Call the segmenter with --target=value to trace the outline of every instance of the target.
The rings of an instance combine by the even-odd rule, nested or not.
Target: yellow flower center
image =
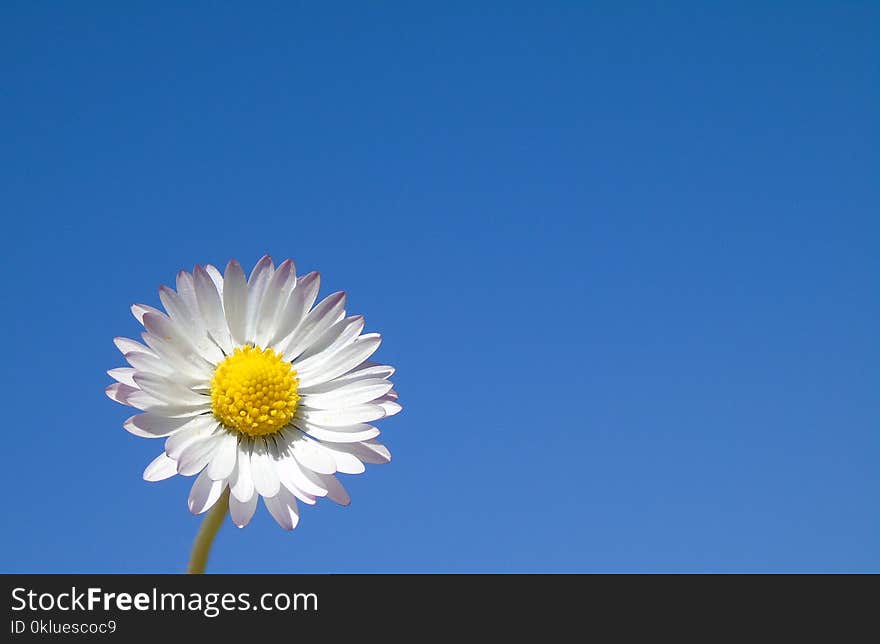
[[[290,363],[283,360],[282,356],[272,350],[248,345],[237,349],[217,366],[211,381],[212,414],[226,427],[251,436],[260,436],[274,433],[289,423],[295,412],[299,398],[297,393],[298,381]]]

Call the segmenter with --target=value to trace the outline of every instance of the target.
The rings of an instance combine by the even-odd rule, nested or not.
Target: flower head
[[[259,496],[280,526],[292,530],[299,521],[297,499],[310,505],[323,495],[345,506],[350,498],[334,474],[363,472],[365,463],[388,463],[390,452],[375,440],[380,431],[370,423],[401,411],[390,380],[394,368],[368,360],[381,343],[379,334],[363,332],[363,316],[345,316],[345,292],[333,293],[315,305],[320,279],[317,272],[298,277],[291,259],[276,267],[268,256],[261,258],[247,280],[239,263],[230,260],[224,274],[210,264],[177,274],[176,291],[163,285],[158,293],[165,312],[140,303],[132,306],[133,315],[144,326],[143,343],[123,337],[114,340],[130,366],[108,371],[117,382],[106,389],[109,398],[142,411],[126,420],[123,427],[136,436],[165,439],[165,449],[144,471],[145,480],[158,481],[179,474],[196,477],[189,496],[189,508],[194,514],[209,510],[228,487],[230,516],[239,528],[251,521]]]

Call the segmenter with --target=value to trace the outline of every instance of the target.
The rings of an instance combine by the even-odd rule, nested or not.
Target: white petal
[[[359,380],[379,378],[384,379],[388,379],[395,371],[393,367],[387,365],[383,365],[367,361],[354,369],[330,381],[308,387],[299,387],[299,393],[322,393],[336,389],[338,386]]]
[[[360,459],[343,449],[337,449],[337,445],[333,443],[322,443],[322,447],[329,452],[336,464],[336,471],[347,474],[359,474],[364,472],[366,468]]]
[[[256,335],[258,315],[270,280],[274,272],[274,267],[270,256],[266,255],[256,264],[248,280],[248,290],[246,320],[246,337],[248,342],[253,342]]]
[[[137,372],[132,376],[137,385],[144,391],[155,398],[169,405],[190,405],[195,406],[210,405],[211,401],[209,396],[195,392],[184,386],[176,383],[156,374]]]
[[[159,289],[159,297],[169,317],[183,328],[193,334],[197,331],[204,331],[204,324],[197,307],[192,308],[182,295],[169,287],[162,285]],[[182,270],[178,275],[178,282],[183,284],[188,289],[192,289],[192,277]],[[193,290],[190,297],[195,297]],[[182,278],[185,274],[186,278]]]
[[[148,465],[143,473],[143,479],[147,481],[154,482],[167,479],[177,474],[177,463],[163,452]]]
[[[196,514],[200,514],[208,510],[217,502],[226,486],[226,480],[213,481],[204,470],[196,479],[191,489],[188,500],[188,506],[191,513]]]
[[[124,353],[124,358],[135,370],[147,373],[152,373],[164,376],[170,376],[174,374],[178,376],[182,375],[180,371],[176,370],[168,363],[160,359],[152,353],[132,352]],[[193,379],[186,375],[186,378],[192,381]]]
[[[316,363],[321,360],[320,356],[326,359],[336,351],[352,342],[363,330],[365,321],[363,315],[359,315],[344,318],[331,326],[306,349],[298,359],[301,363],[312,358]]]
[[[157,357],[175,371],[194,381],[200,380],[206,382],[210,380],[213,369],[212,365],[199,356],[190,348],[185,349],[149,332],[143,332],[142,337]]]
[[[291,441],[291,446],[294,456],[299,464],[308,470],[323,474],[333,474],[336,470],[335,462],[326,451],[321,448],[320,444],[306,437],[301,435],[300,439]]]
[[[133,389],[124,385],[117,385],[121,387],[127,387],[124,397],[123,403],[143,411],[170,418],[179,418],[183,419],[203,416],[211,409],[209,404],[197,406],[189,405],[170,405],[156,399],[139,389]]]
[[[345,489],[335,476],[331,475],[324,475],[317,473],[309,472],[308,475],[315,480],[319,481],[320,485],[328,489],[327,497],[340,505],[345,506],[349,505],[351,501],[349,495]]]
[[[172,365],[153,355],[136,352],[128,352],[124,357],[137,372],[151,374],[188,388],[195,388],[208,389],[210,380],[204,376],[196,377],[189,375],[185,372],[175,369]]]
[[[178,471],[181,475],[190,476],[201,472],[210,462],[219,443],[223,440],[223,436],[215,434],[203,440],[196,440],[186,446],[181,452],[178,462]]]
[[[238,444],[237,451],[237,462],[230,479],[231,495],[238,500],[244,502],[249,501],[254,494],[254,483],[251,475],[250,458],[251,458],[249,441],[242,441]]]
[[[355,456],[364,463],[375,464],[384,464],[390,462],[391,458],[391,454],[386,447],[374,439],[357,443],[333,444],[332,447],[334,450],[347,452]]]
[[[275,333],[270,341],[270,345],[281,351],[289,342],[292,338],[291,334],[297,328],[313,305],[317,296],[320,284],[320,275],[316,272],[312,272],[298,279],[295,288],[291,291],[286,304],[277,321]]]
[[[391,455],[386,446],[373,439],[374,440],[364,441],[361,445],[364,451],[363,452],[357,451],[353,452],[366,463],[383,464],[391,461]]]
[[[295,417],[303,419],[311,423],[330,428],[371,422],[385,417],[385,411],[380,405],[368,404],[362,404],[346,408],[326,410],[311,409],[301,406],[296,409]]]
[[[381,338],[376,334],[365,334],[334,354],[326,361],[314,368],[304,368],[300,365],[294,365],[300,382],[300,386],[307,387],[329,381],[351,370],[360,364],[376,351],[381,342]]]
[[[344,309],[346,297],[345,292],[340,291],[330,295],[319,303],[303,320],[285,344],[282,340],[283,352],[287,360],[294,360],[305,350],[311,346],[323,333],[341,319],[345,313]]]
[[[293,530],[299,522],[298,508],[295,497],[286,489],[282,487],[277,495],[271,498],[264,498],[264,502],[269,512],[280,526],[286,530]]]
[[[163,315],[161,311],[151,306],[143,304],[133,304],[131,307],[131,311],[134,317],[142,324],[144,323],[144,316],[148,313]]]
[[[220,295],[222,300],[224,285],[223,277],[218,268],[210,264],[206,264],[204,268],[214,283],[219,295]]]
[[[256,492],[262,496],[267,497],[272,497],[277,494],[280,486],[279,478],[269,454],[267,445],[265,440],[259,438],[254,440],[254,444],[251,456],[251,474]]]
[[[223,299],[225,314],[233,343],[237,346],[243,346],[246,342],[247,285],[243,271],[239,263],[234,260],[230,260],[226,268],[224,284]]]
[[[289,479],[281,478],[282,488],[287,490],[301,501],[309,505],[315,505],[318,497],[326,494],[326,490],[321,490],[321,495],[313,495],[306,492],[299,486]],[[291,458],[287,459],[295,463],[295,459]],[[302,474],[302,478],[307,481],[306,476]],[[309,485],[314,487],[310,480]],[[280,471],[278,475],[282,475]]]
[[[295,267],[292,261],[288,259],[278,266],[267,285],[256,320],[256,330],[254,340],[255,344],[262,347],[266,346],[275,333],[277,324],[277,318],[296,282]]]
[[[183,301],[193,317],[198,319],[201,323],[202,330],[204,327],[204,322],[201,317],[196,297],[194,283],[192,274],[184,270],[178,271],[176,282],[177,294]]]
[[[401,411],[402,411],[402,406],[394,400],[379,399],[379,400],[374,402],[381,406],[385,412],[385,418],[395,415]]]
[[[214,480],[226,479],[230,477],[236,464],[238,439],[236,435],[230,432],[225,432],[222,434],[223,438],[218,444],[211,461],[207,469],[208,475]]]
[[[280,438],[275,446],[276,450],[273,454],[274,463],[282,484],[307,504],[314,504],[314,497],[326,496],[326,489],[319,487],[306,476],[303,469],[298,463],[293,455],[291,440],[299,440],[291,437],[293,433],[286,429],[280,434]]]
[[[134,406],[130,401],[131,396],[136,393],[140,394],[144,393],[137,388],[126,384],[116,382],[105,388],[105,393],[110,399],[125,405]],[[157,403],[154,398],[148,397],[152,402]]]
[[[168,456],[177,461],[180,460],[182,452],[192,443],[198,441],[200,442],[205,440],[217,430],[219,424],[213,416],[207,415],[193,417],[187,424],[171,434],[167,439],[165,443],[165,451]]]
[[[166,417],[182,417],[199,415],[210,409],[210,405],[200,406],[176,405],[169,405],[165,404],[139,389],[120,383],[114,383],[105,389],[106,394],[114,401],[145,411],[150,411]]]
[[[143,317],[143,323],[145,328],[150,334],[159,338],[169,344],[181,355],[195,364],[203,364],[204,360],[193,345],[189,335],[180,324],[161,312],[146,312]]]
[[[115,380],[120,383],[135,387],[137,386],[133,379],[135,371],[133,368],[119,367],[107,371],[108,375]]]
[[[256,508],[259,496],[253,494],[247,501],[241,501],[232,494],[229,500],[229,506],[230,516],[233,522],[237,527],[241,528],[247,525],[253,516]]]
[[[185,333],[170,318],[160,313],[146,313],[144,317],[144,325],[147,332],[142,334],[142,338],[157,356],[192,375],[206,376],[212,372],[212,364],[203,358]]]
[[[221,299],[215,283],[205,269],[196,265],[194,273],[194,285],[200,312],[205,322],[205,326],[212,337],[227,355],[232,353],[232,343]]]
[[[116,346],[123,355],[130,352],[136,352],[145,353],[150,355],[154,355],[152,351],[146,346],[134,340],[123,337],[116,337],[112,340]]]
[[[179,329],[185,333],[190,343],[197,351],[201,357],[212,364],[216,364],[223,360],[223,355],[218,346],[208,337],[205,325],[199,310],[191,311],[180,296],[168,287],[162,286],[160,290],[160,298],[169,314],[171,320],[176,324]]]
[[[168,436],[189,425],[194,422],[198,424],[202,422],[193,418],[170,418],[151,413],[142,413],[129,418],[123,423],[123,427],[132,434],[140,437],[153,438]]]
[[[350,407],[369,402],[381,397],[391,390],[393,386],[391,382],[381,379],[365,379],[344,384],[335,389],[322,393],[316,393],[302,394],[302,404],[314,409],[329,409]]]
[[[295,420],[295,426],[305,433],[321,442],[328,441],[334,443],[348,443],[359,442],[377,437],[380,433],[379,429],[373,426],[366,424],[360,424],[335,428],[326,428],[309,423],[301,419]]]

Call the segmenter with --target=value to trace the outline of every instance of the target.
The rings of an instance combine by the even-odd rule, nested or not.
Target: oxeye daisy
[[[375,439],[380,431],[371,423],[401,411],[390,377],[394,368],[368,360],[381,343],[378,333],[365,333],[363,316],[345,316],[346,293],[336,291],[315,305],[321,277],[314,272],[298,277],[291,259],[275,267],[267,255],[257,263],[248,279],[237,261],[230,261],[223,274],[211,265],[177,273],[176,290],[163,285],[158,293],[165,312],[147,305],[134,304],[131,311],[144,328],[142,342],[120,337],[113,340],[130,366],[108,371],[117,382],[106,389],[109,398],[141,411],[126,420],[123,427],[136,436],[165,439],[163,452],[145,468],[143,478],[155,482],[178,474],[195,477],[188,500],[190,512],[201,513],[227,502],[232,521],[241,528],[251,520],[260,496],[279,526],[291,531],[299,521],[298,501],[312,505],[322,496],[347,506],[350,497],[334,475],[362,473],[365,463],[387,463],[391,453]]]

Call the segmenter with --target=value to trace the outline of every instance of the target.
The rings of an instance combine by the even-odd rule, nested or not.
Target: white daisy
[[[154,482],[176,475],[197,476],[189,496],[189,509],[198,515],[212,507],[229,487],[229,512],[234,523],[241,528],[251,520],[260,496],[276,522],[289,531],[299,523],[297,499],[310,505],[323,495],[344,506],[351,501],[335,473],[357,474],[365,471],[364,463],[387,463],[391,453],[375,439],[380,431],[370,423],[401,411],[390,377],[395,369],[368,360],[381,343],[377,333],[363,333],[364,317],[345,315],[345,292],[333,293],[314,306],[321,278],[314,272],[297,278],[293,261],[287,260],[276,268],[268,255],[259,261],[247,281],[239,263],[230,260],[223,275],[212,265],[178,273],[175,290],[162,286],[158,294],[167,313],[141,303],[131,306],[135,318],[146,328],[142,335],[145,344],[124,337],[113,340],[131,366],[108,371],[117,382],[106,389],[109,398],[142,411],[126,420],[123,427],[136,436],[165,439],[165,451],[147,466],[143,479]]]

